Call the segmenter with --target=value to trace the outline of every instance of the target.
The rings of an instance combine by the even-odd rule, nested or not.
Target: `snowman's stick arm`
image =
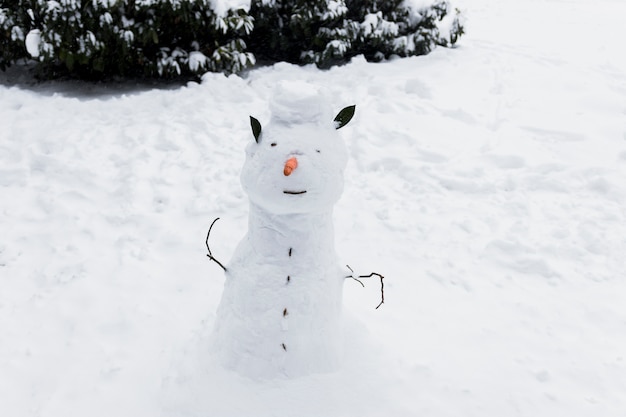
[[[383,283],[384,276],[378,273],[374,272],[371,273],[367,275],[360,275],[356,277],[354,276],[354,272],[352,268],[348,265],[345,266],[353,273],[350,275],[346,276],[346,278],[351,278],[358,282],[364,287],[366,286],[363,283],[360,279],[366,278],[370,278],[374,276],[378,277],[380,278],[381,288],[381,301],[376,308],[377,310],[383,303],[384,305],[384,281]]]
[[[209,239],[212,228],[216,221],[219,220],[219,216],[218,218],[214,219],[210,226],[207,234],[206,241],[205,241],[208,253],[207,256],[211,260],[215,262],[225,271],[227,271],[226,267],[219,261],[214,257],[213,256],[209,246]]]

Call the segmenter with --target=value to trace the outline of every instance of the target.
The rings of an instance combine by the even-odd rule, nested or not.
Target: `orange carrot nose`
[[[283,172],[285,176],[288,176],[297,168],[298,164],[296,157],[292,157],[286,161]]]

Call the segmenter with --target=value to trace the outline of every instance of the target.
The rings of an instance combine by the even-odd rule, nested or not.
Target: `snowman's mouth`
[[[286,194],[293,195],[297,195],[306,193],[306,190],[300,191],[294,191],[284,190],[283,192]]]

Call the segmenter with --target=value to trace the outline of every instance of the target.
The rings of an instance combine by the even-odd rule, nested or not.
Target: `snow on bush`
[[[110,76],[136,76],[159,77],[187,76],[208,71],[235,73],[255,63],[252,53],[246,52],[246,45],[242,37],[249,34],[253,28],[252,18],[242,9],[230,9],[219,13],[213,12],[213,1],[175,0],[148,0],[126,1],[100,0],[71,1],[19,0],[16,6],[7,9],[2,1],[0,8],[0,45],[3,51],[0,57],[0,68],[4,68],[19,58],[37,58],[41,74],[44,78],[67,74],[83,78],[102,78]],[[26,52],[23,33],[39,34],[39,39],[31,35]]]
[[[250,41],[252,50],[258,58],[267,61],[286,61],[296,63],[314,63],[325,68],[346,62],[354,56],[363,55],[370,61],[380,61],[395,55],[404,57],[429,53],[436,45],[452,46],[463,33],[463,27],[458,10],[452,10],[449,3],[443,0],[410,2],[401,0],[388,1],[372,0],[363,1],[349,0],[320,0],[314,1],[265,2],[253,1],[250,12],[255,17],[255,32]],[[439,30],[444,21],[445,27]]]
[[[255,64],[257,58],[265,62],[286,61],[299,64],[314,63],[323,68],[342,63],[357,55],[364,55],[369,61],[378,61],[394,56],[409,56],[429,53],[436,45],[451,46],[464,31],[458,11],[452,9],[446,0],[379,1],[329,0],[304,1],[252,0],[70,0],[58,1],[36,0],[0,0],[0,70],[20,59],[35,59],[38,63],[39,75],[45,78],[66,75],[83,78],[104,78],[114,76],[149,77],[170,77],[198,75],[207,71],[237,73]]]

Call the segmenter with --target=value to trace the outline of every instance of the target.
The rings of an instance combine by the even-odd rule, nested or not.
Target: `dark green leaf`
[[[339,129],[346,125],[353,117],[355,113],[355,105],[354,105],[343,108],[337,115],[334,120],[336,129]]]
[[[74,56],[72,53],[68,53],[66,56],[65,61],[66,66],[70,72],[71,71],[72,71],[74,67],[74,61],[75,63]]]
[[[260,122],[255,118],[251,116],[250,117],[250,121],[253,134],[257,143],[259,143],[260,139],[260,136],[262,128]]]

